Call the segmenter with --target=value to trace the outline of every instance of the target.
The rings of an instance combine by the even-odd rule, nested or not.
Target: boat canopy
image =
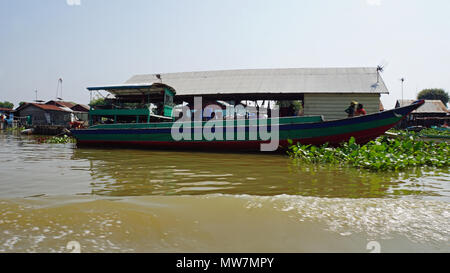
[[[131,96],[139,96],[152,94],[159,93],[166,91],[170,91],[175,96],[175,89],[165,84],[161,83],[140,83],[142,84],[136,83],[138,84],[124,84],[93,87],[86,88],[90,91],[106,91],[118,97]]]

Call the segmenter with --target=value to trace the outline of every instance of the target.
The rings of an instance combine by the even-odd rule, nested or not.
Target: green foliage
[[[76,143],[76,140],[73,138],[66,135],[62,136],[56,136],[48,138],[40,138],[39,137],[38,142],[42,143],[51,144],[63,144],[72,143]]]
[[[440,130],[433,128],[428,128],[424,129],[419,132],[410,131],[393,129],[389,130],[389,132],[397,134],[401,136],[408,137],[410,136],[415,137],[421,137],[434,136],[438,137],[440,136],[446,138],[446,137],[450,137],[450,130]]]
[[[14,104],[10,102],[6,101],[2,102],[0,102],[0,108],[5,108],[12,109],[14,108]]]
[[[107,104],[105,99],[101,97],[94,99],[90,102],[90,104],[89,105],[93,107],[96,106],[102,106]]]
[[[276,104],[277,105],[281,107],[291,107],[291,105],[294,109],[296,113],[297,112],[303,108],[302,106],[302,102],[297,100],[298,101],[277,101]]]
[[[441,100],[446,106],[449,101],[449,94],[442,89],[423,89],[418,95],[418,99],[433,100]]]
[[[26,129],[25,127],[7,127],[5,131],[9,133],[21,132],[22,131]]]
[[[437,143],[420,141],[412,136],[405,139],[390,139],[383,136],[362,146],[356,143],[353,137],[347,143],[343,143],[340,147],[330,147],[326,145],[319,147],[308,145],[302,145],[298,143],[289,147],[288,155],[295,160],[311,163],[347,164],[357,168],[362,168],[372,170],[400,170],[412,167],[428,166],[437,167],[445,167],[450,166],[450,146],[447,142]]]

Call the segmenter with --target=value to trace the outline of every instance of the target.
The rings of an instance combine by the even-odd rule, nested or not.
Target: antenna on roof
[[[45,101],[39,100],[38,99],[38,94],[37,96],[38,91],[36,88],[35,93],[35,98],[34,102],[38,103],[42,103]]]
[[[401,87],[402,97],[402,102],[404,98],[403,93],[404,95],[404,86],[405,78],[402,78],[400,79],[401,83]]]
[[[155,75],[157,79],[159,79],[162,84],[162,79],[160,74],[157,74]]]
[[[384,72],[385,67],[389,64],[385,61],[381,61],[383,62],[381,64],[377,66],[377,83],[379,83],[379,79],[380,73]]]
[[[56,94],[56,99],[60,100],[64,100],[61,98],[62,96],[62,89],[63,79],[61,78],[58,79]],[[58,96],[59,94],[59,89],[61,90],[61,97]]]

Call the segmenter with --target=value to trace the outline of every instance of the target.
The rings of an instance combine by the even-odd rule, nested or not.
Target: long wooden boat
[[[245,130],[246,134],[245,140],[237,140],[237,133],[238,127],[236,122],[232,127],[235,133],[233,140],[214,140],[210,141],[204,138],[197,140],[183,140],[177,141],[173,139],[171,132],[174,122],[111,124],[94,125],[86,129],[78,129],[72,130],[73,135],[77,140],[77,146],[96,146],[152,148],[175,149],[190,149],[214,151],[218,150],[233,151],[259,151],[262,143],[269,143],[258,136],[257,140],[250,140],[249,135],[251,131],[258,130],[260,125],[254,125],[246,119],[245,124],[241,126],[241,130]],[[365,143],[378,137],[393,127],[413,111],[425,103],[422,99],[408,106],[403,107],[368,115],[332,121],[323,121],[321,117],[292,117],[270,118],[266,120],[269,125],[278,124],[279,136],[279,149],[287,148],[289,140],[306,144],[320,145],[327,143],[331,145],[337,145],[354,137],[357,143]],[[224,122],[223,127],[224,133],[228,128]]]

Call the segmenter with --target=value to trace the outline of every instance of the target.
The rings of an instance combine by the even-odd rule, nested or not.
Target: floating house
[[[26,125],[34,126],[39,125],[65,126],[67,126],[71,121],[73,111],[69,109],[64,109],[55,105],[47,104],[29,103],[25,103],[19,107],[15,111],[17,116],[26,121]]]
[[[380,112],[380,94],[388,94],[387,88],[376,66],[366,68],[299,68],[277,69],[256,69],[211,71],[158,74],[134,75],[124,85],[134,85],[156,83],[160,82],[173,87],[176,91],[175,102],[190,102],[194,96],[199,95],[205,100],[237,101],[250,99],[255,101],[268,100],[274,97],[288,101],[297,100],[302,102],[303,110],[303,115],[308,116],[322,115],[325,120],[336,120],[348,117],[345,110],[353,100],[363,104],[368,114]]]
[[[72,112],[76,119],[83,121],[87,121],[89,120],[88,116],[89,108],[90,107],[82,104],[78,104],[73,102],[62,101],[58,100],[51,100],[44,104],[49,105],[54,105],[59,107],[69,112]]]
[[[88,113],[90,109],[90,107],[86,105],[82,104],[77,104],[70,108],[74,111],[77,112],[79,112]]]
[[[425,100],[424,105],[414,111],[404,120],[396,127],[401,128],[406,128],[412,126],[420,126],[427,127],[436,126],[440,126],[447,122],[448,124],[450,121],[450,112],[441,100]],[[397,100],[395,108],[402,107],[411,104],[415,100]]]
[[[73,102],[51,100],[45,103],[47,105],[54,105],[63,108],[68,108],[75,112],[88,113],[90,109],[90,107],[86,105],[82,104],[78,104]]]
[[[81,121],[86,121],[86,123],[89,119],[89,113],[90,107],[86,105],[82,104],[76,104],[70,108],[73,112],[77,119]]]

